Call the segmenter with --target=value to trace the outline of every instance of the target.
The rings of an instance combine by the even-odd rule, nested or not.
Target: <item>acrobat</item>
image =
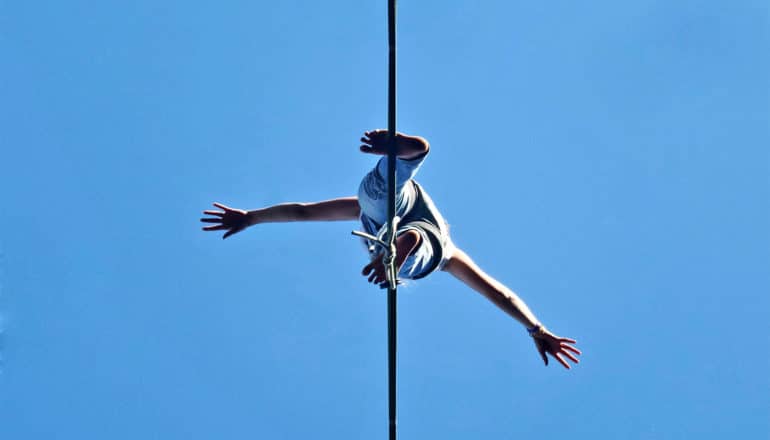
[[[430,151],[430,146],[426,138],[398,133],[396,137],[396,214],[400,219],[397,230],[395,267],[399,279],[417,280],[439,270],[449,273],[485,297],[524,326],[532,338],[544,363],[548,366],[548,353],[568,370],[571,366],[564,358],[578,364],[581,351],[574,346],[575,339],[556,336],[539,321],[523,300],[507,287],[486,273],[464,252],[453,244],[449,234],[448,225],[425,190],[413,179]],[[204,231],[225,231],[223,239],[254,225],[275,222],[359,220],[367,233],[375,236],[388,221],[387,204],[387,157],[381,157],[373,169],[365,175],[359,187],[357,196],[339,198],[312,203],[287,203],[251,210],[231,208],[220,203],[213,203],[218,210],[206,210],[200,221],[214,225],[202,227]],[[388,131],[379,129],[365,132],[361,140],[360,152],[382,156],[387,156]],[[369,246],[371,261],[363,267],[362,274],[371,283],[382,286],[387,284],[386,269],[381,255],[374,246]]]

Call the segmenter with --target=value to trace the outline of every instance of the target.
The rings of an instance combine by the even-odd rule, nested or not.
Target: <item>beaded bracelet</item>
[[[528,332],[530,336],[534,337],[538,335],[543,334],[545,329],[543,325],[542,324],[538,324],[530,328],[527,328],[527,332]]]

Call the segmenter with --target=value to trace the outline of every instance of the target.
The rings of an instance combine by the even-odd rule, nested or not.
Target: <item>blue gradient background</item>
[[[343,1],[321,2],[44,1],[4,2],[0,14],[0,232],[0,300],[2,304],[2,374],[0,378],[0,438],[12,440],[63,439],[381,439],[387,436],[385,296],[358,275],[366,257],[350,233],[354,223],[260,225],[225,242],[199,230],[198,215],[215,200],[243,208],[352,195],[373,159],[356,152],[361,131],[386,125],[386,2]],[[455,241],[492,274],[516,290],[552,330],[578,339],[584,361],[572,371],[543,367],[523,329],[481,297],[443,273],[401,289],[399,300],[399,431],[401,439],[766,439],[770,430],[769,332],[770,254],[770,9],[766,1],[478,2],[401,1],[399,5],[399,129],[428,137],[434,148],[419,177],[451,224]]]

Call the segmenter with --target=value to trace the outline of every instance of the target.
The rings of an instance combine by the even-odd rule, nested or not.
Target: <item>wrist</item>
[[[259,215],[259,210],[252,210],[246,212],[246,216],[247,220],[246,222],[247,226],[252,226],[260,222]]]
[[[531,337],[535,337],[542,334],[546,331],[544,326],[542,324],[538,323],[530,327],[526,327],[526,329],[528,333]]]

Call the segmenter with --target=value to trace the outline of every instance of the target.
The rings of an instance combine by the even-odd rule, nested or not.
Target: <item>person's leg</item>
[[[387,222],[387,157],[382,157],[371,171],[364,176],[360,185],[358,195],[362,213],[381,225]],[[413,188],[406,185],[417,173],[428,154],[412,159],[396,159],[396,187],[397,211],[402,213],[409,204]]]
[[[408,181],[414,178],[424,162],[428,154],[427,151],[426,153],[411,159],[396,158],[396,188],[397,192],[401,192]],[[383,157],[378,162],[376,168],[379,174],[387,181],[387,157]]]

